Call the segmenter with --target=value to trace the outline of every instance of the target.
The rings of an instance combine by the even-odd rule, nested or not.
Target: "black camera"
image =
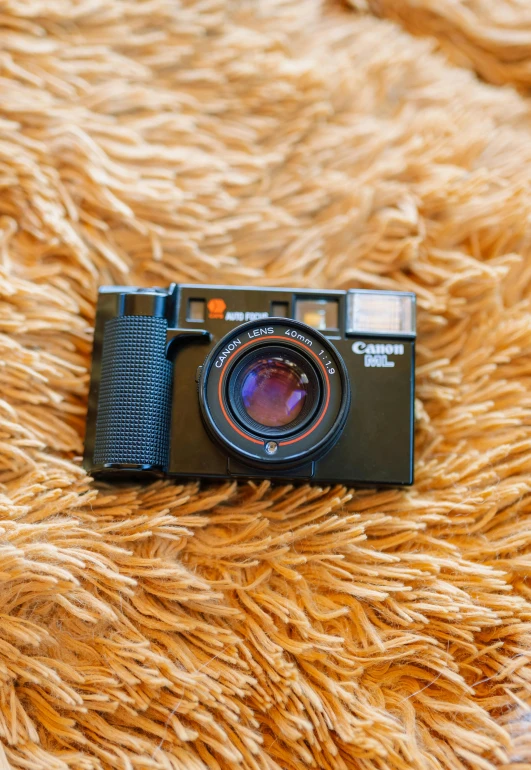
[[[413,480],[415,297],[413,293],[369,290],[322,291],[181,284],[165,289],[101,287],[97,307],[84,466],[91,474],[155,473],[187,478],[265,478],[351,484],[411,484]]]

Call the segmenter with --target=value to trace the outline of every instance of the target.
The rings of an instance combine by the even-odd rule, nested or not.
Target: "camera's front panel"
[[[193,286],[179,287],[176,321],[179,327],[207,328],[213,336],[209,348],[192,344],[179,352],[175,368],[169,472],[181,475],[310,478],[322,483],[411,484],[413,474],[414,337],[384,335],[381,330],[385,323],[385,292],[363,297],[366,312],[368,300],[377,299],[371,322],[377,329],[365,335],[354,331],[353,324],[363,327],[363,306],[348,310],[346,292],[321,292]],[[350,406],[343,405],[343,419],[336,422],[342,399],[349,389]],[[290,324],[271,320],[275,314],[294,318]],[[390,308],[395,312],[392,302],[397,295],[389,295]],[[346,378],[346,384],[339,388],[341,377]],[[327,396],[332,407],[325,410]]]
[[[330,362],[335,350],[330,346],[330,356],[317,354],[324,349],[308,328],[305,334],[295,329],[302,323],[296,321],[281,329],[270,318],[279,316],[290,317],[304,314],[326,335],[338,339],[340,319],[344,316],[344,292],[316,292],[193,285],[182,285],[178,287],[175,322],[179,328],[206,328],[211,334],[210,346],[188,345],[181,348],[175,360],[171,436],[168,471],[180,475],[223,476],[230,475],[308,478],[313,475],[314,463],[310,458],[303,462],[302,456],[326,441],[330,430],[339,413],[341,397],[334,384],[346,375],[338,361],[334,368]],[[309,430],[324,402],[323,395],[329,391],[329,408],[315,429]],[[213,354],[222,339],[227,342],[208,364],[207,354]],[[287,402],[295,407],[286,414]],[[278,401],[282,393],[285,402]],[[327,382],[332,377],[332,388]],[[293,459],[299,453],[301,460]]]
[[[164,289],[103,288],[98,303],[84,465],[90,472],[155,472],[187,477],[258,477],[300,480],[311,479],[321,483],[410,484],[413,477],[413,435],[415,300],[412,294],[363,290],[314,292],[307,290],[181,285]]]

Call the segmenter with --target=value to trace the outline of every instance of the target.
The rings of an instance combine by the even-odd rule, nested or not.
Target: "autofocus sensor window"
[[[248,429],[265,435],[284,434],[297,428],[314,414],[320,400],[320,388],[319,379],[311,363],[296,352],[287,348],[267,346],[246,355],[238,364],[229,380],[227,396],[231,408],[239,422]]]

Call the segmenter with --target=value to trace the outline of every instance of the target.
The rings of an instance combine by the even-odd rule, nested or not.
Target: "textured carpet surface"
[[[408,30],[416,34],[432,36],[439,46],[458,65],[474,68],[485,79],[495,84],[511,83],[526,93],[531,86],[531,5],[528,0],[347,0],[355,8],[365,10],[369,8],[380,16],[396,20],[404,24]]]
[[[468,42],[461,50],[468,67],[459,68],[434,50],[435,43],[361,10],[312,2],[174,2],[158,0],[0,0],[0,770],[292,770],[311,767],[329,770],[524,770],[531,767],[531,411],[531,110],[525,95],[478,81]],[[416,485],[409,490],[365,491],[259,484],[96,486],[80,469],[96,289],[99,283],[166,284],[173,280],[336,287],[402,288],[417,291],[419,306]],[[528,64],[511,75],[505,58],[520,24],[529,62],[529,4],[512,3],[512,21],[494,13],[494,3],[454,2],[452,13],[479,14],[498,37],[488,53],[506,83],[529,78]],[[422,33],[431,2],[408,3],[410,23]]]
[[[531,6],[528,0],[348,0],[354,8],[365,10],[369,8],[380,16],[397,20],[405,25],[407,29],[415,34],[433,36],[440,48],[455,62],[462,66],[471,67],[492,84],[511,83],[524,92],[531,86]]]

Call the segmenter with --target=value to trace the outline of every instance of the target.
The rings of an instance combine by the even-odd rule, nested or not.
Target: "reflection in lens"
[[[269,427],[283,427],[294,421],[299,415],[303,408],[308,391],[308,378],[302,369],[288,359],[280,357],[266,357],[254,360],[242,377],[241,393],[243,404],[248,415],[259,424]]]

